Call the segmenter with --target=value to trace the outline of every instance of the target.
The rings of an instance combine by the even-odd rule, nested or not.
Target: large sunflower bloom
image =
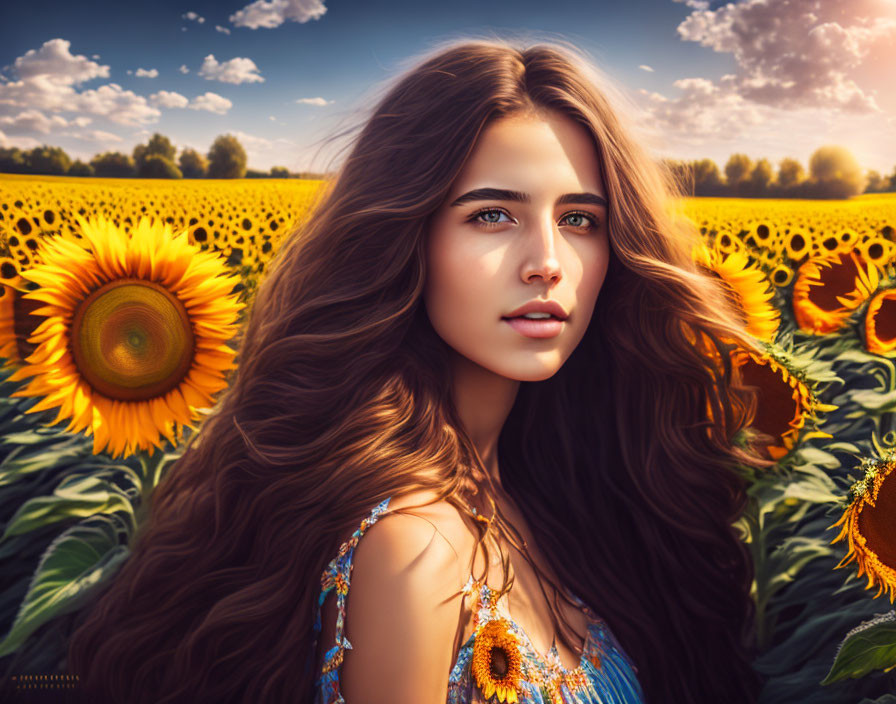
[[[815,334],[827,334],[839,329],[856,308],[860,306],[877,288],[880,280],[878,268],[872,263],[868,264],[854,252],[842,252],[836,255],[825,255],[808,260],[800,266],[793,289],[793,306],[796,322],[802,330]]]
[[[774,293],[764,273],[757,267],[751,265],[747,255],[740,251],[732,251],[725,253],[703,246],[695,249],[694,260],[709,273],[720,279],[729,298],[734,304],[748,333],[761,340],[772,342],[779,326],[780,313],[772,302]]]
[[[732,365],[737,369],[743,386],[756,386],[759,391],[757,408],[753,427],[772,438],[771,442],[764,446],[765,453],[773,460],[778,460],[788,454],[794,447],[807,418],[817,411],[836,410],[835,406],[820,403],[804,381],[769,353],[758,354],[739,348],[731,353]],[[816,430],[811,433],[812,437],[832,437],[829,434]]]
[[[67,431],[94,434],[94,454],[108,448],[113,456],[161,447],[160,433],[176,445],[176,423],[193,428],[195,409],[213,406],[212,395],[228,385],[222,375],[233,366],[234,351],[223,343],[235,333],[234,318],[242,306],[231,293],[236,277],[226,276],[222,260],[188,243],[185,230],[174,237],[169,225],[142,218],[128,237],[103,217],[90,222],[77,218],[90,250],[60,236],[46,241],[39,264],[21,274],[41,287],[23,296],[47,304],[33,312],[46,317],[28,339],[39,346],[9,380],[35,376],[28,385],[11,395],[44,397],[27,412],[61,407],[53,425],[70,416]]]
[[[841,526],[840,533],[831,543],[848,538],[848,553],[834,569],[844,567],[855,559],[858,566],[857,577],[865,573],[868,579],[867,590],[878,583],[878,591],[875,598],[886,592],[892,604],[896,592],[896,544],[893,540],[892,526],[896,516],[896,482],[892,471],[896,463],[893,450],[882,460],[863,460],[864,476],[853,484],[850,490],[850,499],[842,517],[831,528]]]
[[[474,641],[471,669],[478,687],[486,699],[497,693],[498,702],[518,703],[518,695],[522,673],[518,639],[506,619],[498,618],[487,622],[480,626]]]

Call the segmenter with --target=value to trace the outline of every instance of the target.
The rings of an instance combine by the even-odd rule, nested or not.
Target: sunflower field
[[[0,656],[5,674],[64,674],[67,627],[98,586],[111,579],[128,557],[151,494],[234,373],[238,335],[248,303],[282,241],[307,215],[324,183],[304,180],[177,181],[0,175],[0,574]],[[747,471],[749,503],[737,526],[756,566],[752,588],[760,653],[754,666],[766,681],[759,702],[896,703],[896,400],[896,194],[880,194],[839,201],[690,198],[673,205],[699,228],[703,240],[692,256],[707,273],[718,278],[764,353],[734,350],[731,362],[745,383],[760,389],[755,426],[773,468]]]

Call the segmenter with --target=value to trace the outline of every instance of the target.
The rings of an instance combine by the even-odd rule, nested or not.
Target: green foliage
[[[868,170],[866,173],[866,186],[864,192],[867,193],[881,193],[886,191],[888,186],[888,180],[882,177],[878,171],[874,170]]]
[[[712,190],[717,191],[722,185],[722,178],[720,170],[715,161],[707,158],[694,161],[692,165],[696,190],[705,191]]]
[[[156,451],[151,458],[145,452],[117,461],[92,453],[92,437],[65,432],[62,426],[50,426],[55,410],[26,413],[39,399],[9,396],[25,382],[9,383],[10,368],[0,370],[0,530],[0,571],[4,576],[0,600],[0,655],[15,672],[63,673],[56,670],[64,661],[66,641],[65,620],[76,615],[116,573],[129,556],[133,542],[145,519],[148,499],[177,455]]]
[[[71,165],[71,159],[64,150],[58,147],[50,147],[45,145],[41,147],[36,147],[24,154],[25,163],[29,173],[37,174],[58,175],[63,175],[67,173]]]
[[[749,156],[741,153],[737,153],[730,156],[724,168],[727,182],[730,188],[739,193],[742,185],[747,182],[753,170],[753,163]]]
[[[133,154],[133,158],[138,174],[142,176],[141,169],[147,158],[154,155],[160,156],[173,164],[176,153],[176,149],[167,137],[159,133],[154,133],[146,145],[139,144],[134,147]]]
[[[811,191],[821,197],[835,198],[842,199],[861,193],[864,189],[865,179],[861,169],[854,157],[847,149],[839,146],[831,145],[819,148],[811,155],[809,165]]]
[[[209,164],[208,173],[209,178],[244,178],[247,168],[247,154],[237,138],[231,135],[222,135],[215,139],[208,153],[208,160]]]
[[[290,178],[290,173],[287,167],[275,166],[270,169],[270,176],[273,178]]]
[[[182,151],[179,162],[180,169],[184,178],[203,178],[207,176],[208,168],[208,162],[205,157],[198,152],[190,148],[186,148]]]
[[[780,162],[778,171],[777,180],[779,188],[784,189],[793,189],[799,186],[806,178],[805,170],[800,162],[788,157],[784,157]]]
[[[18,174],[28,173],[28,168],[25,159],[24,153],[16,147],[10,148],[0,148],[0,172],[9,173],[20,173]]]
[[[828,684],[848,678],[859,678],[875,670],[889,671],[896,667],[896,611],[890,611],[876,616],[872,619],[861,624],[849,632],[841,643],[830,671],[822,684]]]
[[[183,177],[179,168],[169,159],[159,154],[149,154],[143,158],[138,169],[138,176],[142,178],[168,178],[179,179]]]
[[[72,176],[80,176],[87,177],[94,176],[94,170],[92,166],[77,159],[70,167],[67,175]]]
[[[747,184],[747,190],[751,195],[760,197],[765,196],[769,193],[774,177],[774,171],[772,166],[768,159],[760,158],[755,164],[750,174]]]
[[[90,163],[97,177],[132,177],[136,173],[134,161],[130,156],[117,152],[106,152],[95,157]]]

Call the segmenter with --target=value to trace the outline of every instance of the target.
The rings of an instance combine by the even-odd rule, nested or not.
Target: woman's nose
[[[547,281],[559,280],[562,276],[560,264],[557,254],[557,240],[559,233],[552,218],[541,218],[527,239],[526,257],[522,269],[522,279],[528,283],[533,276],[538,276]]]

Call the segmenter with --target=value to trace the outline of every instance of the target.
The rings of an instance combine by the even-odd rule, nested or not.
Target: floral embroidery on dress
[[[537,652],[524,630],[510,618],[506,618],[498,611],[496,595],[486,584],[478,582],[470,574],[463,593],[471,598],[473,632],[459,650],[449,676],[447,704],[493,704],[497,702],[512,704],[643,704],[643,692],[636,676],[637,670],[620,646],[607,625],[575,595],[571,595],[589,619],[584,649],[579,665],[571,670],[562,665],[555,643],[545,657]],[[315,648],[321,629],[321,608],[327,595],[335,588],[337,599],[337,617],[335,643],[325,654],[315,689],[315,704],[346,704],[339,689],[338,674],[345,650],[353,647],[344,635],[345,603],[349,588],[353,553],[361,536],[387,509],[391,497],[378,504],[328,565],[321,577],[322,590],[318,601],[315,625]]]

